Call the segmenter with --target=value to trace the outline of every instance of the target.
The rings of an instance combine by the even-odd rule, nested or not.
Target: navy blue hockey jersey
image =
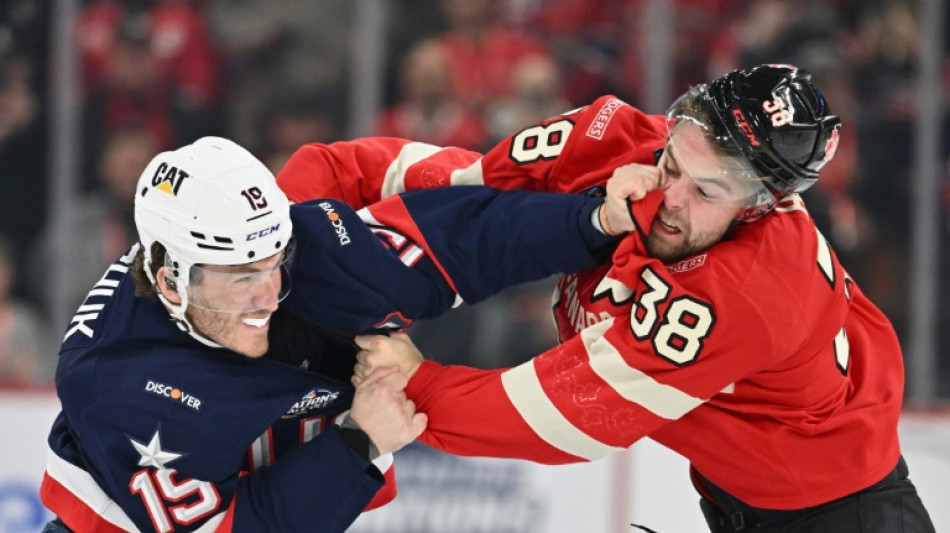
[[[354,392],[343,372],[318,372],[339,352],[346,374],[352,369],[352,353],[330,335],[323,349],[290,355],[294,365],[268,358],[252,359],[207,346],[180,331],[156,298],[135,298],[130,266],[135,249],[108,268],[68,325],[57,371],[57,390],[63,406],[49,437],[50,454],[41,492],[44,503],[75,531],[224,531],[344,531],[382,488],[389,455],[372,466],[344,443],[333,423],[348,409]],[[559,195],[460,187],[414,193],[388,199],[358,213],[339,201],[319,200],[291,206],[296,250],[291,265],[292,290],[273,318],[289,317],[346,335],[408,324],[412,320],[437,316],[462,301],[477,302],[512,284],[591,267],[613,241],[594,230],[589,220],[600,201],[576,195]]]

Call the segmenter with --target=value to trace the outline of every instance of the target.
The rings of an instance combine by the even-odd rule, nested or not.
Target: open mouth
[[[670,233],[680,233],[681,229],[677,226],[669,223],[665,221],[662,217],[658,216],[657,215],[656,220],[663,229]]]
[[[263,328],[267,326],[270,320],[270,315],[268,314],[267,316],[259,318],[254,318],[250,317],[241,319],[243,324],[256,328]]]

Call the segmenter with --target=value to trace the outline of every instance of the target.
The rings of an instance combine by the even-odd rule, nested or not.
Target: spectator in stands
[[[254,151],[258,153],[263,163],[276,175],[293,153],[302,146],[309,143],[329,143],[340,140],[343,121],[344,98],[328,87],[312,87],[304,91],[292,89],[282,91],[273,95],[270,105],[265,108],[259,119],[260,124],[257,129],[262,137],[260,144]]]
[[[42,231],[45,218],[47,190],[45,132],[37,93],[33,83],[34,69],[20,55],[0,56],[0,191],[2,191],[3,205],[0,209],[0,236],[9,240],[8,246],[17,256],[24,256]],[[21,265],[14,264],[13,268],[20,273],[13,278],[21,280],[13,290],[18,296],[25,296],[29,292],[22,282],[24,272]]]
[[[403,67],[400,71],[400,89],[401,97],[393,107],[387,110],[380,116],[377,127],[379,135],[408,138],[441,146],[455,146],[475,150],[485,147],[488,137],[487,127],[480,114],[470,110],[457,99],[452,84],[452,67],[443,44],[434,40],[426,40],[415,45],[403,60]]]
[[[572,107],[564,95],[561,73],[557,63],[551,57],[535,55],[527,57],[518,62],[511,75],[509,95],[496,100],[488,107],[487,114],[489,121],[492,145],[497,143],[512,132],[535,124],[547,118],[564,112]]]
[[[740,3],[736,0],[675,0],[669,8],[673,11],[671,19],[673,37],[669,40],[672,47],[672,82],[670,99],[690,85],[701,82],[708,74],[707,65],[710,44]],[[616,85],[626,88],[621,95],[638,104],[644,96],[646,59],[653,52],[646,47],[650,44],[645,37],[649,34],[647,24],[656,23],[646,14],[650,2],[643,0],[622,0],[622,24],[620,49],[615,72],[621,82]]]
[[[150,130],[162,149],[190,141],[202,136],[221,133],[221,91],[216,82],[220,73],[218,52],[211,41],[202,11],[195,2],[188,0],[166,0],[119,3],[109,0],[97,0],[81,11],[77,31],[83,65],[83,76],[86,93],[84,124],[86,128],[85,176],[94,176],[102,142],[111,132],[130,127],[140,127]],[[94,180],[83,183],[85,190],[98,186]]]
[[[71,265],[73,286],[67,288],[68,294],[66,300],[70,309],[79,308],[91,285],[102,275],[103,269],[117,257],[121,256],[137,239],[132,212],[132,200],[134,196],[136,183],[142,170],[158,150],[158,141],[148,129],[135,127],[129,127],[112,132],[105,141],[102,156],[97,166],[96,180],[101,185],[98,189],[83,196],[83,208],[77,211],[76,225],[85,229],[84,238],[86,242],[84,246],[74,248],[74,260]],[[50,278],[54,241],[53,234],[47,234],[40,242],[31,259],[30,280],[35,289],[41,292],[39,300],[45,302],[49,301],[49,295],[44,293],[50,286],[41,281]]]
[[[227,129],[230,137],[257,152],[268,144],[260,128],[260,117],[271,108],[276,95],[295,94],[317,88],[341,91],[347,87],[355,22],[352,16],[355,3],[350,0],[281,0],[277,9],[273,0],[218,0],[204,4],[212,33],[224,54],[227,111]],[[342,112],[347,108],[340,100],[320,104],[334,106]]]
[[[55,358],[46,342],[50,335],[48,328],[34,308],[26,302],[13,296],[12,289],[16,275],[14,266],[16,262],[12,247],[6,240],[0,239],[0,385],[26,385],[51,382]]]
[[[532,2],[519,2],[512,16],[518,27],[528,28],[540,37],[550,49],[563,72],[565,97],[576,105],[582,105],[595,99],[602,94],[623,94],[629,84],[619,85],[615,73],[619,48],[622,37],[621,26],[623,3],[616,0],[536,0]]]
[[[505,26],[497,21],[497,0],[441,0],[441,6],[448,23],[448,30],[437,38],[445,48],[455,94],[467,105],[476,110],[482,110],[490,101],[507,95],[510,89],[508,81],[519,60],[531,55],[550,55],[544,42],[526,33]]]

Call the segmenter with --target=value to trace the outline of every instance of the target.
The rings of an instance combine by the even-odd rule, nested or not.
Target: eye
[[[243,284],[247,284],[251,282],[252,281],[252,277],[248,275],[249,276],[242,276],[236,279],[235,278],[235,283]]]
[[[670,167],[669,164],[665,164],[663,168],[664,172],[665,172],[671,176],[675,177],[679,177],[679,172]]]
[[[709,195],[706,190],[698,186],[697,185],[696,189],[699,196],[703,199],[708,200],[712,199],[712,196]]]

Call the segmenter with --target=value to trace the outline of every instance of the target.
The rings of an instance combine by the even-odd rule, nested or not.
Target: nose
[[[687,197],[687,185],[688,179],[681,176],[675,176],[665,175],[662,179],[661,187],[664,192],[664,206],[672,210],[676,210],[681,208],[685,205]]]
[[[252,305],[257,309],[265,309],[272,312],[276,311],[278,307],[279,295],[281,288],[281,280],[280,269],[275,269],[271,274],[263,277],[257,285],[252,298]]]

